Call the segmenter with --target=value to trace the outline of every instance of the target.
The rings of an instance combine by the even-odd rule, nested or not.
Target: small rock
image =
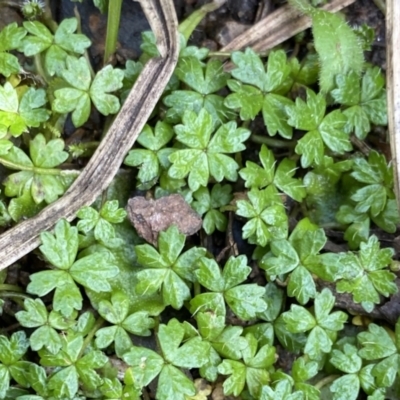
[[[127,207],[128,216],[132,224],[135,228],[139,236],[155,246],[157,246],[158,233],[167,229],[172,225],[176,225],[180,232],[188,236],[192,235],[198,231],[202,225],[202,219],[189,205],[180,194],[174,194],[160,198],[159,200],[148,199],[140,196],[129,199]]]

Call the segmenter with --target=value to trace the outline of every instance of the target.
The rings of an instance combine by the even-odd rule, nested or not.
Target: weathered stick
[[[311,19],[298,11],[289,5],[285,5],[269,15],[240,35],[219,51],[224,52],[243,49],[249,47],[256,51],[265,51],[270,49],[311,26]],[[328,11],[337,12],[355,2],[357,0],[334,0],[322,8]]]
[[[64,218],[68,220],[74,219],[76,213],[82,206],[91,204],[109,185],[120,167],[126,154],[131,148],[164,90],[175,68],[179,52],[178,27],[173,0],[138,0],[140,1],[156,37],[157,43],[161,57],[149,61],[145,66],[118,115],[107,134],[83,171],[63,196],[58,200],[44,209],[37,215],[17,225],[0,236],[0,270],[5,268],[39,246],[39,236],[41,232],[51,229],[59,219]]]
[[[400,4],[399,0],[387,0],[386,7],[386,35],[387,57],[387,91],[388,113],[388,126],[390,137],[392,160],[394,171],[394,176],[395,192],[399,209],[400,209],[400,185],[399,181],[400,177]]]

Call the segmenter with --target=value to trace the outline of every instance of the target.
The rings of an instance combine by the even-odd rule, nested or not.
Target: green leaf
[[[391,248],[380,249],[380,245],[376,236],[371,236],[368,241],[360,243],[360,251],[358,256],[351,253],[343,254],[340,259],[343,266],[341,276],[343,279],[337,283],[337,290],[340,292],[348,292],[353,294],[353,300],[361,304],[371,312],[375,305],[380,303],[379,293],[387,297],[391,294],[396,293],[398,289],[394,282],[395,275],[388,271],[383,271],[384,268],[391,263],[393,252]]]
[[[395,199],[387,199],[385,208],[379,215],[375,216],[371,216],[372,221],[382,229],[389,233],[394,233],[398,224],[400,223],[400,217],[396,201]],[[367,238],[364,240],[365,242]]]
[[[182,342],[184,335],[184,328],[175,318],[169,321],[168,325],[161,324],[159,328],[158,338],[164,358],[170,363],[178,367],[187,368],[198,368],[206,364],[208,360],[209,347],[209,343],[204,341],[198,336],[188,340],[181,346],[178,345]]]
[[[27,57],[32,56],[41,52],[47,49],[51,45],[53,40],[53,36],[51,33],[44,25],[37,21],[26,21],[23,25],[26,30],[31,34],[23,39],[22,47],[24,52]]]
[[[231,359],[238,360],[242,358],[242,352],[248,345],[247,340],[243,337],[241,335],[243,331],[243,328],[238,326],[227,326],[211,343],[213,347],[218,353],[222,357]]]
[[[76,284],[72,280],[72,278],[69,278],[69,281],[64,284],[60,284],[56,279],[58,278],[53,273],[53,278],[57,286],[56,290],[54,294],[53,303],[53,309],[62,313],[66,317],[70,317],[75,310],[81,310],[83,301],[81,293],[79,289]],[[31,292],[34,291],[30,288]],[[32,283],[36,283],[33,280]]]
[[[306,358],[304,356],[296,359],[293,364],[292,369],[292,373],[293,379],[297,382],[305,382],[315,376],[318,372],[318,363],[314,361],[306,361]]]
[[[0,84],[0,125],[7,129],[14,136],[18,136],[28,131],[29,127],[37,127],[49,118],[49,112],[41,107],[47,103],[45,90],[30,88],[24,92],[22,97],[18,92],[8,81],[2,87]]]
[[[78,20],[75,18],[70,18],[68,19],[64,19],[60,24],[54,36],[54,43],[65,50],[69,52],[74,53],[83,54],[87,47],[89,47],[91,43],[85,35],[81,34],[73,34],[78,28]]]
[[[10,374],[8,368],[4,365],[0,365],[0,397],[5,398],[10,386],[10,378],[11,380]]]
[[[360,382],[356,374],[347,374],[335,380],[330,387],[330,390],[333,394],[333,399],[336,400],[348,399],[349,400],[357,400],[360,388]]]
[[[289,241],[285,240],[275,240],[270,243],[271,252],[262,258],[260,265],[269,275],[278,275],[285,274],[294,270],[298,266],[300,261],[297,253]],[[277,257],[272,257],[272,254],[276,256]]]
[[[72,121],[76,127],[83,125],[89,118],[91,103],[91,99],[98,110],[104,115],[115,113],[119,110],[120,104],[116,96],[109,94],[110,92],[115,91],[121,88],[124,75],[123,71],[107,66],[98,72],[92,83],[89,67],[86,59],[82,57],[78,59],[70,56],[66,57],[66,69],[63,69],[62,75],[65,80],[72,87],[59,89],[54,92],[55,98],[53,105],[53,110],[59,113],[64,114],[72,112]]]
[[[321,356],[325,353],[330,353],[333,343],[328,333],[330,332],[325,330],[319,326],[315,326],[311,331],[307,339],[306,345],[304,349],[304,353],[308,355],[312,360],[320,360]]]
[[[30,337],[30,345],[33,351],[37,351],[43,348],[47,349],[50,353],[55,354],[59,351],[62,346],[61,338],[55,329],[49,326],[41,326],[32,333]]]
[[[225,380],[223,384],[224,394],[227,396],[232,394],[238,397],[243,390],[245,385],[246,373],[246,366],[240,362],[232,360],[226,359],[218,366],[218,372],[223,375],[230,375],[230,377]]]
[[[347,74],[338,74],[335,78],[336,88],[330,92],[335,101],[343,105],[352,106],[358,105],[361,99],[361,89],[359,75],[353,71],[351,71]]]
[[[265,311],[267,306],[263,298],[266,290],[262,287],[255,284],[248,284],[246,285],[240,285],[230,289],[225,292],[224,296],[227,304],[238,317],[243,320],[250,320],[256,318],[257,313]]]
[[[120,328],[117,326],[108,326],[110,327],[105,327],[98,330],[95,335],[96,337],[95,343],[97,347],[97,348],[102,349],[106,348],[111,345],[114,341],[116,341],[117,332]],[[132,343],[132,342],[128,343],[131,347]]]
[[[0,35],[1,43],[0,47],[0,51],[3,52],[16,49],[20,46],[21,41],[25,36],[27,32],[26,32],[24,28],[17,26],[19,25],[15,22],[7,25],[1,30]]]
[[[106,116],[110,114],[116,114],[120,108],[119,98],[114,95],[110,94],[110,92],[114,92],[121,88],[124,75],[123,71],[119,69],[113,69],[110,64],[99,71],[96,75],[90,88],[89,93],[94,105],[100,113]]]
[[[124,161],[125,164],[131,166],[141,166],[138,177],[142,184],[153,180],[160,176],[161,171],[161,167],[166,168],[170,166],[168,159],[169,155],[175,150],[171,149],[165,149],[164,146],[170,141],[173,136],[173,130],[168,124],[160,120],[156,125],[154,130],[148,125],[146,125],[137,140],[145,149],[134,149],[130,151]],[[165,156],[167,159],[165,162],[164,158]]]
[[[283,290],[279,289],[276,284],[270,282],[266,285],[265,290],[264,300],[267,305],[267,309],[263,312],[258,314],[259,318],[271,322],[275,320],[280,315],[283,304],[284,298],[284,294]]]
[[[75,366],[70,366],[63,369],[51,376],[48,382],[48,388],[53,391],[56,396],[63,397],[71,398],[77,393],[79,381],[78,380],[78,375]]]
[[[193,201],[191,205],[194,210],[201,216],[205,214],[203,218],[203,228],[207,234],[212,234],[216,228],[222,232],[226,229],[227,221],[226,217],[218,208],[225,206],[231,201],[232,197],[231,191],[232,187],[228,185],[215,184],[210,192],[208,188],[204,187],[199,188],[193,195],[196,200]]]
[[[128,314],[129,310],[129,299],[123,292],[117,292],[112,294],[111,298],[111,302],[104,300],[100,301],[98,311],[101,316],[109,322],[115,325],[122,323]]]
[[[91,42],[84,34],[74,34],[78,26],[78,21],[75,17],[69,19],[65,19],[60,23],[54,36],[43,24],[37,21],[32,21],[24,22],[24,27],[30,34],[23,39],[21,46],[26,56],[29,57],[45,51],[45,65],[48,73],[51,77],[58,72],[63,71],[68,53],[77,54],[83,54],[86,49],[90,46]]]
[[[13,164],[12,169],[19,169],[22,171],[9,175],[4,183],[6,187],[5,192],[7,196],[18,196],[25,190],[29,190],[32,197],[36,204],[40,204],[44,200],[47,204],[55,201],[66,189],[71,182],[61,177],[61,173],[56,173],[52,168],[65,161],[68,156],[66,152],[63,151],[64,143],[61,139],[53,139],[46,143],[43,134],[37,134],[34,139],[30,141],[30,153],[32,160],[21,150],[14,145],[9,152],[1,157],[7,162],[6,165]],[[49,169],[48,173],[45,169]]]
[[[210,290],[216,292],[222,292],[225,288],[225,281],[222,275],[219,267],[215,260],[204,257],[199,260],[199,269],[194,272],[200,284]],[[246,270],[245,278],[250,271]]]
[[[1,362],[7,365],[12,365],[19,361],[25,354],[29,346],[29,342],[24,331],[17,331],[11,335],[10,339],[3,335],[0,335],[0,358]]]
[[[47,142],[42,134],[37,134],[34,138],[30,143],[30,155],[34,165],[41,168],[53,168],[66,161],[68,157],[68,153],[64,151],[64,144],[63,140],[59,139],[54,139]]]
[[[254,120],[254,119],[262,109],[264,97],[260,89],[254,87],[249,85],[245,85],[238,81],[234,80],[228,80],[228,86],[230,90],[235,93],[230,94],[226,97],[224,101],[224,105],[230,109],[236,110],[240,110],[239,116],[243,121]]]
[[[356,374],[361,369],[362,365],[362,359],[358,356],[357,351],[358,351],[356,347],[349,344],[345,344],[343,350],[344,351],[336,350],[337,349],[332,350],[330,361],[336,368],[348,374]]]
[[[331,150],[339,154],[343,154],[347,151],[352,151],[352,146],[348,134],[344,130],[345,125],[347,120],[345,115],[339,110],[335,110],[325,116],[323,120],[319,126],[319,131],[323,140],[325,145]]]
[[[317,293],[315,283],[310,272],[303,266],[299,265],[291,274],[288,286],[288,295],[297,299],[300,304],[306,304],[310,299],[315,297]]]
[[[276,239],[285,239],[287,235],[287,216],[274,188],[271,186],[266,189],[260,190],[253,188],[248,193],[248,197],[250,201],[242,200],[237,201],[237,209],[236,214],[249,219],[243,228],[243,238],[249,238],[255,236],[255,242],[261,246],[265,246],[272,238]]]
[[[262,165],[262,167],[250,161],[246,161],[246,168],[242,168],[239,172],[240,177],[245,180],[245,187],[250,188],[255,187],[260,189],[265,187],[274,182],[275,168],[275,159],[272,151],[262,144],[259,154],[260,161]]]
[[[262,388],[260,400],[304,400],[303,393],[299,391],[292,393],[292,385],[289,380],[285,379],[279,381],[275,386],[273,390],[269,385],[264,385]]]
[[[392,339],[389,335],[385,329],[375,324],[371,323],[368,327],[368,331],[359,333],[357,336],[357,339],[362,348],[359,352],[359,356],[367,360],[374,360],[387,357],[392,355],[396,353],[397,351],[396,347]]]
[[[44,395],[44,396],[48,394],[47,385],[47,376],[44,368],[36,364],[32,363],[29,367],[29,382],[32,387],[36,392],[38,394]],[[41,400],[41,398],[37,399],[35,400]]]
[[[317,165],[321,164],[324,152],[323,148],[324,144],[333,151],[341,154],[352,149],[348,134],[344,132],[344,127],[346,123],[346,118],[338,109],[325,116],[326,104],[324,97],[320,94],[316,94],[307,88],[307,103],[297,97],[295,106],[285,108],[289,116],[288,124],[298,129],[309,131],[298,143],[295,150],[297,154],[302,155],[301,162],[304,169],[314,163]]]
[[[200,94],[205,95],[217,92],[225,86],[229,75],[222,69],[222,63],[218,60],[210,60],[205,66],[197,57],[182,57],[179,61],[175,72],[178,78]]]
[[[218,337],[225,327],[225,312],[221,315],[219,315],[212,310],[203,312],[200,311],[196,313],[196,320],[198,329],[201,336],[206,340],[212,340]]]
[[[331,92],[334,99],[338,102],[349,107],[344,112],[348,120],[346,126],[346,131],[350,132],[354,130],[357,137],[362,140],[365,138],[370,131],[371,123],[378,125],[387,125],[386,98],[386,94],[384,89],[385,81],[378,67],[368,67],[365,72],[361,82],[359,82],[359,76],[353,71],[346,75],[337,75],[336,80],[337,88]],[[356,80],[360,83],[355,84]]]
[[[69,223],[63,219],[58,221],[54,229],[54,235],[48,232],[41,233],[41,238],[42,244],[39,248],[49,262],[57,268],[64,270],[66,270],[70,268],[74,262],[78,251],[78,235],[76,227],[71,227]]]
[[[125,218],[127,214],[124,209],[120,208],[117,200],[106,201],[99,212],[91,207],[83,207],[78,211],[77,216],[80,220],[77,225],[78,230],[87,234],[94,229],[94,238],[102,243],[106,243],[111,239],[115,238],[115,230],[113,224],[121,223]]]
[[[284,158],[279,164],[276,170],[274,181],[274,183],[278,189],[285,193],[295,200],[301,202],[304,197],[306,197],[306,190],[303,183],[300,179],[292,178],[296,171],[296,165],[294,161]]]
[[[178,400],[186,400],[187,396],[194,396],[196,392],[195,387],[193,383],[185,374],[175,367],[171,365],[165,365],[160,373],[159,378],[156,395],[158,399],[163,400],[175,399]]]
[[[293,106],[292,100],[278,94],[273,93],[269,93],[264,97],[264,101],[262,107],[262,113],[265,125],[270,136],[275,136],[278,132],[284,139],[291,139],[292,137],[293,131],[292,127],[288,124],[288,116],[286,111],[287,107]]]
[[[146,311],[139,311],[129,315],[122,323],[122,327],[127,331],[133,334],[141,336],[150,336],[151,334],[150,329],[154,328],[155,323],[153,319],[149,317],[149,313]]]
[[[95,253],[82,258],[76,261],[70,268],[70,273],[72,278],[83,286],[96,292],[106,292],[111,291],[111,286],[109,282],[110,278],[113,278],[117,276],[119,272],[119,268],[114,264],[110,254],[105,252],[100,253]]]
[[[190,304],[190,309],[193,314],[196,314],[200,312],[209,314],[209,319],[204,315],[205,322],[209,322],[210,317],[212,319],[215,317],[221,317],[225,318],[226,312],[225,304],[224,299],[222,293],[215,293],[206,292],[197,295],[191,299]],[[225,325],[225,319],[222,319],[222,325],[218,320],[214,322],[222,326],[221,332]],[[213,337],[218,336],[220,332],[212,332]],[[203,332],[200,328],[199,324],[199,329],[200,333]],[[210,331],[207,326],[206,331]],[[202,334],[203,338],[206,336]]]
[[[372,184],[357,190],[358,191],[350,198],[358,203],[355,208],[355,211],[361,213],[365,213],[369,210],[371,210],[371,215],[376,216],[382,212],[385,207],[387,194],[385,188],[378,184]]]
[[[16,49],[20,46],[21,41],[27,33],[25,29],[21,27],[18,27],[17,23],[14,22],[4,27],[0,32],[0,73],[7,78],[12,74],[18,74],[21,68],[19,64],[18,58],[14,55],[9,53],[8,51]]]
[[[267,72],[265,72],[264,66],[260,58],[252,49],[248,48],[244,53],[240,52],[233,52],[232,56],[232,60],[236,67],[231,73],[233,77],[242,82],[248,84],[258,87],[262,92],[277,92],[283,89],[291,70],[287,60],[286,55],[282,50],[270,52],[267,65]]]
[[[236,67],[231,73],[233,77],[239,80],[244,83],[252,85],[258,87],[262,91],[264,90],[265,74],[264,66],[260,58],[251,48],[247,48],[244,53],[242,52],[233,52],[231,58]]]
[[[214,94],[209,94],[204,96],[196,92],[185,90],[175,90],[170,95],[166,96],[163,100],[166,106],[171,107],[167,112],[166,121],[174,124],[180,122],[185,112],[189,110],[199,113],[203,107],[212,117],[214,124],[218,125],[226,122],[227,120],[235,118],[235,113],[224,105],[224,99],[222,96]]]
[[[206,186],[211,175],[218,183],[225,178],[231,181],[236,181],[237,177],[238,164],[226,154],[242,151],[245,147],[242,142],[246,140],[251,134],[248,130],[241,128],[237,128],[236,123],[232,121],[222,125],[212,137],[213,127],[212,116],[203,108],[198,115],[190,111],[186,111],[183,118],[183,125],[175,125],[176,137],[178,141],[189,147],[188,149],[177,150],[168,157],[172,164],[168,172],[169,176],[175,179],[181,179],[188,176],[188,183],[191,190],[195,191],[201,186]]]
[[[378,387],[391,387],[395,381],[397,374],[399,362],[399,354],[393,354],[375,365],[372,370],[372,374],[375,378]]]
[[[164,363],[163,358],[153,351],[144,347],[140,347],[132,346],[122,357],[127,364],[131,366],[130,369],[135,377],[135,384],[140,388],[147,386],[161,371],[163,367]]]
[[[44,347],[48,349],[51,353],[56,354],[60,349],[62,345],[61,343],[61,339],[55,330],[51,326],[47,326],[48,322],[48,314],[44,303],[39,299],[25,299],[24,304],[26,311],[19,311],[15,316],[22,326],[30,328],[38,328],[30,335],[30,343],[32,350],[37,351]]]
[[[288,123],[297,129],[308,131],[317,130],[324,118],[326,109],[326,102],[322,94],[316,94],[311,90],[307,88],[307,103],[298,96],[294,105],[286,108],[289,118]]]
[[[312,18],[312,27],[316,50],[319,55],[320,65],[320,79],[319,81],[321,89],[324,93],[328,92],[332,87],[334,82],[334,77],[339,74],[345,74],[353,71],[360,77],[364,64],[363,51],[357,36],[341,15],[318,9],[313,9],[311,14]]]
[[[47,294],[59,285],[71,283],[71,280],[67,272],[63,271],[42,271],[30,275],[30,282],[27,288],[28,293],[36,294],[39,296],[43,296]]]
[[[235,257],[231,256],[226,263],[223,269],[223,274],[222,272],[223,277],[224,287],[225,290],[233,288],[241,283],[246,280],[252,269],[247,265],[247,257],[243,255],[239,255],[241,256]]]
[[[165,304],[169,304],[178,309],[182,307],[184,301],[190,298],[190,293],[187,281],[193,281],[193,271],[197,261],[201,257],[205,254],[205,250],[196,248],[179,255],[185,244],[185,235],[181,234],[176,226],[172,226],[166,231],[160,233],[158,240],[159,252],[149,245],[140,245],[135,247],[138,262],[146,268],[141,271],[137,274],[138,283],[136,289],[139,294],[147,293],[152,294],[161,289]]]
[[[313,130],[304,135],[298,142],[296,146],[295,150],[297,154],[301,155],[301,165],[303,168],[307,168],[312,165],[319,165],[323,162],[324,152],[324,144],[320,135],[317,130]]]
[[[283,313],[283,319],[285,323],[288,330],[293,333],[297,333],[306,332],[310,330],[318,324],[312,314],[303,307],[299,306],[295,304],[292,304],[290,310],[290,311]]]
[[[15,316],[22,326],[30,328],[34,328],[43,325],[47,322],[48,313],[44,304],[40,299],[24,299],[24,306],[27,311],[21,311],[17,312]]]
[[[84,387],[93,390],[97,388],[102,382],[102,378],[94,370],[103,367],[108,360],[108,358],[105,354],[100,351],[96,350],[92,350],[79,359],[75,364],[81,381],[84,383]]]

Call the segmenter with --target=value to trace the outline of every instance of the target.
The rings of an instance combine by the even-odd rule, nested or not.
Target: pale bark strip
[[[34,217],[20,223],[0,236],[0,270],[5,268],[36,248],[39,244],[39,236],[41,232],[51,229],[59,219],[64,218],[68,220],[74,219],[76,213],[82,206],[89,205],[108,187],[121,165],[126,154],[133,145],[159,99],[173,72],[177,62],[179,52],[178,27],[173,0],[139,0],[154,31],[162,58],[151,59],[145,66],[118,115],[105,137],[87,165],[76,180],[61,198],[47,207]]]
[[[224,52],[246,49],[246,47],[250,47],[254,50],[260,52],[269,50],[307,28],[311,27],[311,19],[289,5],[281,7],[254,25],[245,32],[237,37],[226,46],[219,51]],[[322,8],[331,12],[337,12],[355,2],[357,0],[333,0]]]
[[[392,160],[394,171],[394,178],[395,192],[398,206],[400,210],[400,185],[399,181],[400,177],[400,0],[387,0],[386,7],[386,35],[387,57],[387,91],[388,113],[388,126],[390,137]]]

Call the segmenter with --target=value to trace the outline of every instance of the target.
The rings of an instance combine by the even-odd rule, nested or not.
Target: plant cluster
[[[59,221],[52,232],[43,232],[39,249],[26,286],[11,284],[7,271],[0,271],[0,309],[3,320],[18,322],[17,328],[5,329],[0,333],[0,399],[36,400],[49,399],[139,399],[150,390],[160,400],[204,399],[218,386],[225,395],[245,399],[276,400],[357,399],[362,392],[371,400],[399,397],[400,320],[394,327],[376,325],[351,326],[348,312],[335,310],[335,297],[345,292],[366,315],[397,291],[393,248],[385,248],[371,231],[394,233],[400,220],[394,196],[392,168],[383,155],[372,149],[367,155],[353,149],[353,137],[364,141],[374,127],[387,125],[384,77],[379,69],[363,62],[362,46],[368,47],[367,37],[353,31],[340,16],[312,8],[305,0],[290,1],[312,16],[315,47],[301,61],[276,48],[265,59],[250,49],[231,53],[231,73],[208,50],[186,45],[190,32],[182,29],[180,58],[175,72],[157,109],[125,159],[124,168],[134,171],[138,188],[158,197],[179,192],[203,219],[202,234],[189,240],[173,225],[159,234],[157,246],[143,243],[127,220],[123,207],[133,184],[117,177],[105,196],[93,205],[79,210],[76,222]],[[77,18],[66,19],[56,26],[54,21],[32,18],[18,26],[14,22],[0,31],[0,162],[6,169],[0,205],[0,222],[3,227],[32,216],[64,194],[79,172],[72,163],[88,151],[84,144],[66,147],[62,134],[68,115],[76,128],[85,124],[93,113],[116,114],[146,60],[158,53],[152,33],[143,34],[143,54],[138,62],[128,61],[124,69],[106,66],[94,73],[85,53],[91,42],[79,31]],[[239,221],[241,238],[250,256],[219,248],[220,238],[234,235],[233,220]],[[342,233],[348,247],[337,253],[328,251],[326,227]],[[292,362],[285,366],[283,359],[289,352]],[[327,24],[332,28],[330,32],[321,28]],[[106,1],[95,3],[105,9]],[[29,12],[41,14],[41,7]]]

